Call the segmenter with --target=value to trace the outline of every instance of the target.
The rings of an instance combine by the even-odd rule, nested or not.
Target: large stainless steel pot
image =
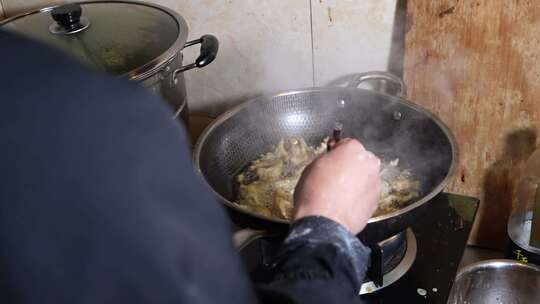
[[[532,264],[525,264],[512,260],[487,260],[470,265],[459,271],[449,296],[448,304],[470,304],[523,303],[540,303],[540,267]]]
[[[0,22],[0,29],[10,31],[44,43],[62,51],[91,68],[138,82],[155,93],[164,97],[172,107],[176,116],[182,117],[187,122],[188,109],[186,95],[186,89],[183,72],[193,68],[201,68],[213,61],[218,52],[218,41],[213,35],[205,35],[198,39],[187,42],[188,28],[186,21],[174,11],[159,5],[132,1],[86,1],[76,3],[46,7],[18,15]],[[201,55],[191,64],[183,65],[182,48],[201,43]]]
[[[405,86],[399,78],[384,72],[359,74],[350,87],[305,89],[263,96],[244,103],[218,117],[200,136],[194,150],[194,166],[232,215],[233,220],[240,226],[274,231],[288,229],[287,221],[258,215],[238,207],[235,203],[235,176],[248,165],[250,161],[273,149],[280,139],[287,137],[301,137],[313,145],[320,143],[331,131],[336,121],[344,124],[344,136],[357,138],[370,150],[385,160],[399,158],[401,167],[411,169],[415,179],[421,183],[420,197],[414,202],[398,211],[371,218],[361,236],[368,242],[381,241],[402,231],[413,221],[419,219],[420,212],[432,198],[443,190],[453,172],[457,158],[456,144],[448,128],[434,115],[417,105],[404,99]],[[368,79],[383,79],[388,85],[398,86],[399,96],[393,96],[355,87]]]

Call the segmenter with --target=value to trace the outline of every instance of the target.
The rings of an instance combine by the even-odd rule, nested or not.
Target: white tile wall
[[[173,8],[186,18],[190,27],[190,39],[209,33],[215,34],[220,39],[220,49],[217,60],[203,69],[186,72],[190,108],[196,111],[201,111],[215,115],[235,104],[262,93],[295,88],[312,86],[312,61],[309,2],[305,0],[271,1],[252,0],[234,1],[213,0],[199,1],[156,0],[152,1]],[[198,47],[193,47],[185,50],[185,62],[191,62],[198,54]]]
[[[343,77],[355,73],[376,70],[386,70],[388,62],[396,3],[396,0],[372,0],[368,1],[354,0],[311,0],[313,16],[314,77],[316,86],[322,86],[341,82]]]
[[[289,0],[285,1],[267,0],[148,0],[175,9],[187,20],[190,27],[190,40],[208,33],[215,34],[220,41],[220,50],[217,60],[203,69],[187,71],[186,76],[190,106],[192,110],[215,116],[235,104],[262,93],[305,87],[337,84],[348,74],[372,70],[387,70],[396,0]],[[0,0],[7,16],[33,8],[53,3],[68,2],[64,0]],[[192,62],[198,54],[198,45],[185,50],[185,63]]]
[[[44,7],[52,4],[70,2],[75,2],[75,0],[70,1],[68,0],[0,0],[3,5],[6,16],[11,16],[27,11],[31,9]]]

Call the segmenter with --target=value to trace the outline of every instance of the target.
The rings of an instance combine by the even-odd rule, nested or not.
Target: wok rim
[[[257,102],[262,99],[266,99],[271,100],[277,97],[303,93],[326,91],[355,91],[359,90],[371,94],[377,95],[386,98],[391,98],[407,106],[424,114],[438,125],[449,140],[452,153],[452,159],[449,170],[443,180],[427,194],[419,200],[396,211],[384,214],[376,217],[372,217],[368,220],[367,224],[379,223],[393,218],[397,218],[423,205],[432,199],[441,192],[448,184],[450,180],[454,175],[459,161],[459,152],[455,138],[445,123],[440,120],[437,116],[426,109],[404,98],[397,96],[380,93],[372,90],[352,87],[311,87],[285,91],[280,91],[276,93],[263,94],[241,103],[226,111],[220,115],[206,127],[197,140],[193,152],[193,163],[196,174],[202,177],[205,182],[222,203],[238,212],[254,217],[258,219],[274,223],[290,225],[292,221],[264,216],[244,209],[240,207],[235,203],[230,201],[215,190],[210,184],[203,173],[200,166],[200,153],[205,142],[214,129],[239,112],[253,103]]]

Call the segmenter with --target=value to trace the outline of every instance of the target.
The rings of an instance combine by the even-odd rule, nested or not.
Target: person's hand
[[[379,174],[380,160],[370,152],[366,150],[356,139],[343,139],[332,147],[332,150],[312,162],[304,171],[295,189],[294,198],[295,209],[294,218],[296,220],[309,216],[324,216],[341,224],[350,230],[353,234],[357,234],[366,226],[367,222],[377,207],[382,187],[382,182]]]

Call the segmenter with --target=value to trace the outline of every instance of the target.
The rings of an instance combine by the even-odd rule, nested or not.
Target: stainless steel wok
[[[426,110],[398,96],[393,96],[356,87],[362,82],[373,79],[398,88],[398,95],[404,95],[405,86],[399,78],[384,72],[371,72],[358,75],[348,87],[311,88],[264,96],[246,102],[221,115],[201,135],[194,149],[194,166],[228,210],[237,226],[257,229],[286,230],[289,223],[284,220],[266,217],[239,208],[235,203],[235,176],[251,162],[262,154],[273,150],[280,139],[288,137],[302,137],[311,145],[319,144],[325,137],[330,135],[335,122],[340,122],[344,125],[343,136],[357,138],[371,151],[384,160],[399,158],[399,167],[411,169],[414,179],[421,183],[420,197],[410,204],[397,211],[371,218],[361,235],[364,240],[370,242],[383,240],[404,230],[414,220],[418,220],[420,212],[432,198],[443,190],[453,172],[457,157],[456,144],[448,128],[435,116]]]

